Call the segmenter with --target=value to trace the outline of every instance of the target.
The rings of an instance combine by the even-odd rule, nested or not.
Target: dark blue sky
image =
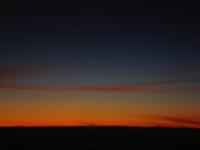
[[[1,113],[6,115],[1,118],[7,119],[9,115],[13,116],[11,112],[21,112],[22,116],[16,116],[14,120],[23,116],[26,108],[30,108],[29,115],[34,118],[35,109],[42,107],[38,112],[43,116],[43,107],[39,106],[38,102],[44,99],[43,103],[48,106],[52,105],[51,111],[45,113],[50,117],[53,109],[60,113],[56,115],[71,114],[76,118],[76,109],[80,108],[78,115],[83,117],[80,122],[98,122],[98,115],[104,113],[101,109],[93,109],[93,105],[101,105],[111,111],[114,115],[112,124],[116,123],[116,116],[137,114],[141,115],[159,115],[163,118],[176,117],[179,118],[170,120],[178,120],[181,115],[190,120],[199,119],[199,112],[197,108],[199,107],[200,75],[200,21],[199,17],[200,13],[198,6],[185,1],[178,3],[175,1],[162,1],[147,2],[143,1],[128,3],[117,1],[106,3],[90,2],[92,3],[68,1],[62,3],[49,1],[47,3],[43,1],[38,2],[34,1],[21,2],[17,1],[17,2],[1,4],[0,15],[0,102],[3,109]],[[82,111],[91,105],[92,111],[87,111],[91,116],[95,111],[93,120],[88,120],[82,116]],[[66,108],[70,108],[71,103],[74,110],[70,112],[60,112],[61,108],[66,105]],[[123,118],[121,124],[132,124],[131,122],[123,122]],[[165,106],[171,108],[165,110]],[[145,116],[148,122],[149,116]],[[12,117],[9,119],[15,122]],[[56,92],[62,92],[57,95]],[[63,119],[59,120],[63,123]]]

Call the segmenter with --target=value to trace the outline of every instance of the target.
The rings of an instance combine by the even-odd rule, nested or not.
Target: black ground
[[[158,150],[169,150],[186,149],[190,150],[195,149],[200,149],[200,129],[168,128],[141,128],[119,127],[48,127],[32,128],[16,127],[14,128],[0,128],[0,134],[1,138],[0,145],[0,150],[8,149],[33,150],[72,150],[70,149],[99,150],[146,150],[151,149]]]

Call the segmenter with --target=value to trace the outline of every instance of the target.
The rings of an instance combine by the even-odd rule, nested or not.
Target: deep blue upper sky
[[[146,82],[157,79],[164,80],[174,78],[196,78],[199,74],[200,61],[199,42],[199,26],[200,22],[198,16],[199,12],[196,8],[191,9],[189,4],[171,2],[168,1],[164,4],[159,2],[149,3],[140,2],[130,3],[122,3],[118,2],[112,3],[79,3],[73,2],[57,4],[51,2],[47,3],[27,3],[5,4],[5,8],[2,10],[0,32],[0,47],[1,51],[0,60],[0,66],[4,67],[51,65],[60,66],[63,76],[69,75],[71,81],[70,72],[73,76],[78,73],[78,76],[87,78],[87,82],[82,80],[77,82],[89,83],[93,76],[95,81],[99,80],[98,84],[107,82],[125,84],[134,82]],[[101,77],[106,80],[100,80]]]

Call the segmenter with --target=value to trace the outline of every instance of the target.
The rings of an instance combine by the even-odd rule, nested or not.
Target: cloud
[[[36,85],[28,85],[16,84],[0,83],[0,89],[18,90],[25,91],[32,91],[51,92],[99,92],[118,93],[171,93],[169,92],[178,93],[191,93],[195,92],[199,93],[200,92],[200,88],[159,88],[151,86],[81,86],[73,87],[55,86]]]
[[[16,79],[29,77],[39,75],[44,75],[44,73],[50,73],[51,71],[55,71],[56,67],[54,66],[50,67],[46,65],[43,65],[39,66],[23,66],[5,67],[1,67],[0,65],[0,90],[2,89],[17,90],[26,91],[57,92],[98,92],[119,93],[200,93],[200,87],[180,87],[176,88],[168,87],[159,87],[158,85],[170,84],[177,83],[188,82],[198,80],[197,78],[180,79],[162,80],[150,82],[141,83],[133,85],[126,85],[106,86],[108,85],[102,86],[82,86],[74,87],[56,86],[38,85],[18,84],[11,83],[7,83],[6,84],[5,79]]]
[[[182,125],[190,125],[200,127],[200,121],[189,119],[185,118],[181,118],[173,117],[163,116],[165,117],[161,117],[161,119],[167,121]]]
[[[175,79],[161,80],[149,82],[140,83],[137,85],[143,86],[143,85],[147,86],[154,85],[152,86],[159,85],[173,84],[180,83],[184,83],[200,81],[200,77],[190,77],[186,78],[183,78]]]
[[[0,79],[9,78],[17,78],[22,76],[27,71],[23,70],[19,69],[20,68],[8,67],[0,67]]]
[[[119,93],[134,92],[148,92],[149,90],[149,88],[147,87],[135,87],[117,86],[85,86],[71,87],[67,87],[59,86],[61,87],[55,86],[31,85],[13,84],[4,83],[0,83],[0,89],[20,90],[37,91],[62,92],[115,92]]]
[[[16,66],[14,67],[0,67],[0,80],[5,79],[13,79],[13,78],[15,79],[27,77],[35,75],[42,71],[42,69],[37,67],[29,66],[31,67],[26,66],[28,67],[22,67]]]
[[[68,68],[68,70],[71,66],[81,64],[84,62],[72,61],[68,61],[70,60],[58,63],[54,63],[35,65],[28,65],[10,66],[0,66],[0,81],[6,79],[14,79],[25,78],[38,75],[45,75],[53,72],[60,71],[66,69],[67,66]]]
[[[200,93],[200,87],[181,87],[179,88],[160,88],[154,92],[163,93]]]

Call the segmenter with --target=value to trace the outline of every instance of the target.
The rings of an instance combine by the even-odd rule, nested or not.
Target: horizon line
[[[156,128],[173,129],[196,129],[200,130],[200,127],[196,127],[182,126],[163,126],[157,125],[153,126],[155,125],[149,126],[139,126],[123,125],[43,125],[45,126],[41,125],[35,125],[31,126],[27,125],[11,125],[9,126],[0,126],[0,128]]]

